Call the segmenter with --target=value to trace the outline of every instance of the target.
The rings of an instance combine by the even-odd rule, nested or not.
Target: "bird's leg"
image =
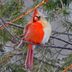
[[[23,40],[22,38],[20,42],[19,42],[17,47],[15,48],[18,48],[22,45],[23,41]]]

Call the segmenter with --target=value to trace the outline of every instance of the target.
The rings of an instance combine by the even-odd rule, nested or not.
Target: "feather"
[[[29,44],[28,47],[27,54],[25,62],[25,68],[31,70],[33,65],[33,55],[34,55],[33,51],[34,53],[33,49],[33,45]]]

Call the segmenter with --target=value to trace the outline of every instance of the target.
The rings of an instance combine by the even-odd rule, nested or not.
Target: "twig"
[[[41,72],[41,68],[43,64],[44,59],[45,59],[46,47],[45,48],[43,51],[42,58],[43,61],[40,61],[39,69],[38,72]],[[44,47],[44,46],[43,45],[43,47]]]
[[[72,45],[72,43],[69,42],[59,38],[52,36],[51,37],[51,38],[56,39],[69,44]],[[54,48],[52,47],[57,48],[63,49],[72,50],[72,48],[66,48],[58,46],[50,46],[50,47]],[[14,39],[14,36],[8,31],[6,27],[5,28]],[[25,43],[29,43],[33,44],[33,43],[25,41],[23,42]],[[4,23],[6,22],[1,18],[1,19],[3,22]],[[72,34],[68,34],[71,35],[72,35]],[[67,34],[66,32],[65,34]],[[57,33],[58,33],[58,32],[57,31]]]
[[[12,58],[14,54],[11,52],[8,53],[2,57],[0,59],[0,65],[6,63]]]
[[[45,64],[49,65],[55,68],[60,68],[58,69],[62,70],[65,68],[58,66],[60,65],[57,65],[50,63],[47,61],[41,60],[43,59],[39,59],[35,57],[34,58],[34,59],[44,63]]]
[[[63,72],[67,72],[67,70],[72,68],[72,64],[71,64],[63,70]]]
[[[11,26],[13,26],[17,28],[24,29],[24,27],[20,25],[12,23]]]
[[[25,41],[22,42],[29,44],[38,45],[44,47],[42,46],[48,47],[60,49],[72,50],[72,48],[68,48],[59,46],[53,46],[55,45],[51,46],[53,45],[48,45],[44,44],[46,45],[40,44],[36,44],[31,42]],[[51,36],[51,38],[54,38],[61,41],[69,44],[72,45],[71,43],[62,39]]]
[[[19,53],[21,49],[17,48],[19,49],[16,49],[12,51],[8,52],[0,58],[0,65],[6,63],[15,55],[17,55],[16,52],[19,51]]]
[[[53,31],[55,34],[59,34],[66,35],[72,36],[72,34],[68,33],[61,32]]]
[[[17,39],[17,37],[13,36],[13,34],[10,33],[10,31],[7,29],[7,27],[4,28],[9,34],[11,36],[11,38],[9,38],[11,41],[12,39],[16,40]],[[1,23],[2,26],[5,26],[4,24],[5,24],[5,20],[3,18],[0,18],[0,19],[3,22],[3,24]],[[11,38],[12,38],[12,39]]]
[[[60,38],[56,38],[58,37],[51,36],[51,38],[56,39],[63,42],[68,43],[70,45],[72,45],[72,43],[69,42]]]
[[[15,51],[18,51],[21,49],[14,49],[16,50],[12,52],[6,53],[9,55],[5,55],[5,57],[3,61],[2,59],[0,62],[0,64],[4,63],[4,61],[6,62],[9,58],[10,60],[10,56],[11,58],[14,54],[15,56]],[[54,46],[50,45],[52,46],[48,45],[43,45],[50,48],[51,48],[64,49],[68,50],[72,50],[72,48],[67,48],[58,46]],[[42,44],[41,46],[43,46]],[[26,41],[26,43],[27,43],[27,42]],[[6,57],[6,56],[7,56],[8,57]],[[5,59],[6,58],[6,61]]]
[[[63,10],[64,6],[64,5],[62,0],[60,0],[62,7]]]
[[[0,60],[0,65],[5,63],[9,62],[10,59],[14,56],[15,56],[15,52],[13,51],[7,53],[3,56],[3,60]],[[54,65],[43,60],[44,59],[39,59],[36,57],[34,57],[34,59],[44,63],[49,65],[55,68],[60,68],[61,70],[65,69],[57,65]],[[20,60],[21,59],[17,60],[16,62]],[[26,55],[26,53],[23,54]],[[23,57],[22,59],[24,59]],[[17,48],[17,50],[18,50],[18,49]],[[15,62],[14,61],[14,63],[15,63]]]
[[[33,11],[35,11],[33,10],[37,8],[46,2],[44,1],[46,0],[42,0],[42,2],[41,2],[37,5],[34,7],[30,9],[26,12],[23,13],[16,18],[10,21],[11,22],[13,23],[14,22],[20,19],[24,16],[28,14]]]
[[[33,10],[37,8],[46,2],[48,0],[42,0],[41,2],[34,7],[25,12],[21,14],[16,18],[15,18],[8,23],[4,25],[0,26],[0,30],[2,30],[2,29],[10,24],[11,24],[16,21],[22,18],[26,15],[32,12],[33,11],[35,11]]]
[[[71,50],[72,50],[72,48],[68,48],[59,46],[53,46],[45,45],[48,47],[60,49]]]
[[[22,42],[29,44],[33,44],[34,45],[35,44],[36,45],[48,47],[60,49],[72,50],[72,48],[69,47],[69,48],[58,46],[53,46],[55,45],[51,46],[53,45],[48,45],[44,44],[46,45],[40,44],[36,44],[32,42],[24,41]],[[51,37],[51,38],[56,39],[60,41],[64,42],[70,45],[72,45],[72,43],[69,42],[60,38],[59,38],[52,36]]]
[[[51,31],[56,34],[69,35],[69,36],[72,36],[72,34],[71,33],[57,32],[57,31]],[[24,27],[22,25],[19,25],[15,23],[10,24],[12,26],[16,27],[16,28],[24,29]],[[2,18],[3,20],[6,20],[4,18]],[[8,23],[7,21],[5,21],[5,23]],[[0,18],[1,19],[1,18]],[[5,24],[4,25],[5,25]]]

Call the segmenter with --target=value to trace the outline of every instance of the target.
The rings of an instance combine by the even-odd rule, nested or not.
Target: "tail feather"
[[[31,71],[33,64],[33,54],[34,56],[33,51],[33,45],[29,44],[28,47],[27,56],[26,57],[25,64],[25,68],[30,69]]]

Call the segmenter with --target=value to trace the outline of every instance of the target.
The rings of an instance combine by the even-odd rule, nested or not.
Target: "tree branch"
[[[64,5],[62,0],[60,0],[62,7],[62,9],[64,9]]]
[[[24,27],[20,25],[12,23],[11,26],[13,26],[17,28],[24,29]]]
[[[59,38],[52,36],[51,37],[51,38],[56,39],[58,40],[69,44],[72,45],[72,43],[71,43],[60,38]],[[63,49],[72,50],[72,48],[68,48],[57,46],[47,46],[49,47],[54,48]],[[72,35],[72,34],[63,33],[57,32],[55,33],[58,33],[68,35]],[[22,29],[24,28],[22,27],[17,25],[13,25]],[[27,42],[29,41],[24,41],[24,43],[29,43],[33,44],[35,43]],[[3,19],[0,19],[4,22],[2,23],[5,23]],[[14,38],[16,37],[13,37],[13,34],[12,37]],[[46,46],[48,45],[44,45]],[[6,28],[6,27],[5,26],[5,28]],[[10,33],[10,32],[9,31],[9,33]]]
[[[6,53],[2,58],[2,59],[0,59],[0,65],[4,64],[5,63],[9,62],[10,60],[13,56],[18,55],[15,53],[20,50],[19,49],[16,49],[16,50]],[[60,70],[63,70],[64,68],[57,65],[55,65],[51,63],[48,63],[48,62],[43,60],[43,59],[38,59],[37,57],[34,57],[34,59],[49,65],[55,68],[59,68]],[[26,53],[24,53],[24,57],[25,57]],[[22,58],[20,60],[24,59],[24,58]],[[19,61],[18,59],[16,62]],[[22,52],[21,55],[22,55]],[[21,49],[20,49],[21,50]],[[15,51],[16,51],[16,52]],[[19,54],[18,54],[19,55]],[[15,62],[14,62],[15,63]],[[1,68],[1,67],[0,67]]]
[[[72,69],[72,65],[71,63],[68,67],[64,68],[63,72],[67,72],[69,70],[67,69]]]
[[[53,48],[61,49],[72,50],[72,48],[69,48],[58,46],[46,45],[44,46],[48,47]]]
[[[56,39],[63,42],[68,43],[70,45],[72,45],[72,43],[69,42],[60,38],[56,38],[58,37],[51,36],[51,38]]]
[[[42,0],[41,2],[34,7],[21,14],[16,18],[15,18],[8,23],[4,25],[0,26],[0,30],[2,30],[2,29],[10,24],[11,24],[16,21],[22,18],[26,15],[30,13],[40,6],[44,4],[44,3],[48,1],[46,0]]]
[[[66,35],[72,36],[72,34],[68,33],[61,32],[53,31],[55,34],[59,34]]]

